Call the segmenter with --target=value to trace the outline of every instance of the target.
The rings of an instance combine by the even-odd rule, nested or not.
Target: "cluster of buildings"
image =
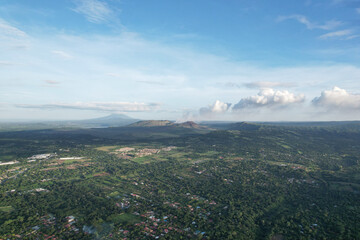
[[[125,159],[130,159],[134,157],[142,157],[160,153],[161,151],[168,152],[173,150],[177,148],[174,146],[167,146],[169,147],[159,148],[161,149],[149,148],[138,149],[131,147],[123,147],[112,152],[113,154],[117,154],[117,156],[122,158]]]
[[[33,189],[25,191],[22,193],[26,193],[39,192],[49,192],[49,190],[42,188],[35,188],[37,189]]]
[[[66,157],[62,158],[59,158],[59,160],[80,160],[85,158],[83,157]]]
[[[19,163],[18,161],[11,161],[7,162],[3,162],[5,163],[1,162],[0,161],[0,166],[7,165],[11,165]]]
[[[0,176],[0,183],[2,183],[4,181],[15,178],[20,174],[21,174],[28,170],[28,168],[24,168],[20,166],[4,171]]]
[[[159,149],[154,149],[144,148],[146,149],[141,149],[137,152],[135,154],[136,157],[150,156],[151,155],[160,153],[161,150]]]
[[[115,152],[126,153],[132,151],[136,150],[134,149],[136,148],[128,147],[125,147],[115,150]]]
[[[73,216],[69,216],[64,219],[64,221],[58,221],[55,216],[51,214],[48,214],[41,217],[39,224],[29,228],[27,232],[20,234],[15,235],[19,239],[37,239],[52,240],[65,239],[59,236],[59,233],[63,236],[70,236],[79,233],[79,229],[73,224],[76,223],[76,218]],[[52,228],[56,228],[60,231],[57,233],[49,233],[48,230]]]
[[[171,151],[177,148],[176,146],[169,146],[167,147],[161,149],[161,150],[166,152]]]
[[[31,160],[43,160],[48,159],[52,157],[54,157],[58,154],[54,153],[48,153],[44,154],[40,154],[34,155],[26,159]]]

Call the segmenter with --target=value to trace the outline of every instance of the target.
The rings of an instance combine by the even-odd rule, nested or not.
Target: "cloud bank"
[[[38,105],[32,104],[17,104],[16,107],[23,108],[49,109],[65,109],[86,110],[104,111],[109,112],[144,112],[153,111],[159,109],[160,104],[156,103],[150,103],[124,102],[96,102],[90,103],[79,102],[75,103],[66,104],[68,103],[43,104]]]
[[[331,110],[359,110],[360,112],[360,94],[356,94],[350,93],[345,90],[335,86],[332,90],[326,90],[321,93],[321,96],[317,97],[312,100],[312,102],[315,106],[328,108],[326,109]]]
[[[296,94],[290,92],[286,90],[283,91],[279,90],[267,89],[263,89],[256,95],[241,99],[238,103],[234,105],[233,110],[237,111],[238,110],[250,108],[274,107],[284,107],[288,106],[292,104],[300,103],[304,102],[305,98],[304,94],[294,95]]]
[[[265,88],[282,87],[293,87],[294,85],[293,83],[287,82],[277,82],[263,81],[259,81],[257,82],[253,82],[244,84],[246,87],[251,88],[257,88],[261,89]]]
[[[199,110],[199,112],[201,116],[210,117],[214,115],[221,114],[222,114],[228,111],[230,108],[232,104],[230,103],[225,103],[218,100],[215,100],[217,101],[213,104],[208,106],[209,107],[204,107]]]

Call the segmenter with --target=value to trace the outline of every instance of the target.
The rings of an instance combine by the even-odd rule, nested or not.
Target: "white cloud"
[[[351,35],[345,38],[345,40],[351,40],[357,38],[359,38],[360,36],[359,34],[354,34],[356,35]]]
[[[110,21],[110,19],[112,19],[114,15],[113,11],[110,9],[106,2],[101,1],[97,0],[76,0],[75,2],[77,6],[73,11],[84,15],[88,21],[92,22],[93,23],[102,23]]]
[[[6,49],[24,49],[28,48],[28,41],[27,43],[28,36],[25,32],[16,27],[12,25],[8,22],[0,18],[0,51],[2,49],[1,48]]]
[[[231,103],[225,103],[218,100],[213,104],[208,106],[209,107],[204,107],[199,110],[200,115],[204,116],[208,116],[225,113],[226,112],[230,109]]]
[[[342,22],[340,21],[335,20],[327,21],[323,24],[318,24],[310,21],[306,16],[300,15],[294,14],[296,15],[284,16],[279,16],[277,20],[281,22],[282,21],[288,20],[291,19],[295,20],[302,24],[303,24],[309,29],[317,29],[330,30],[342,25]]]
[[[20,38],[22,37],[26,37],[27,35],[25,32],[11,25],[7,22],[4,20],[0,18],[0,37],[5,37],[3,36],[12,37]]]
[[[322,92],[320,97],[317,97],[312,100],[312,103],[316,106],[324,107],[330,110],[348,110],[350,109],[355,110],[359,110],[360,112],[360,94],[356,94],[350,93],[345,90],[338,87],[335,87],[331,90],[326,90]]]
[[[163,108],[179,111],[175,113],[149,112],[134,113],[140,118],[176,119],[181,109],[192,109],[193,113],[199,115],[199,108],[209,105],[208,99],[221,99],[225,102],[237,103],[240,96],[255,96],[258,90],[247,89],[245,85],[261,88],[267,87],[282,90],[280,83],[296,83],[296,92],[303,92],[312,100],[323,89],[335,85],[340,81],[346,89],[357,88],[360,77],[360,68],[350,64],[316,64],[303,66],[261,67],[221,56],[204,52],[179,44],[150,40],[136,34],[124,32],[116,35],[66,35],[60,32],[59,34],[45,34],[41,36],[29,36],[31,47],[26,51],[16,53],[12,50],[1,51],[1,60],[18,63],[20,67],[1,67],[2,75],[0,82],[0,101],[7,101],[12,104],[27,103],[27,104],[50,103],[49,99],[56,103],[65,102],[112,102],[120,98],[127,102],[165,102]],[[49,62],[49,54],[54,50],[62,50],[74,56],[69,62],[60,58],[54,57]],[[39,84],[39,80],[43,81],[48,79],[60,81],[62,85]],[[223,83],[230,82],[236,83],[238,87],[230,88],[219,87],[219,82]],[[27,111],[37,111],[33,109],[18,109],[11,110],[20,117]],[[47,112],[40,109],[36,112],[48,119]],[[219,114],[216,118],[230,118],[232,114]],[[74,116],[89,113],[85,111],[73,111]],[[306,114],[299,110],[293,114],[298,117]],[[54,115],[61,116],[67,109],[59,110]],[[262,116],[254,115],[253,120],[264,120]],[[29,92],[31,95],[18,94],[20,90]],[[267,108],[258,108],[258,111],[265,111]],[[291,116],[284,115],[284,121]],[[48,87],[45,92],[41,86]],[[252,108],[248,111],[254,112]]]
[[[325,39],[341,37],[348,36],[352,34],[354,32],[351,29],[348,29],[344,30],[336,31],[321,35],[319,38],[320,39]]]
[[[359,15],[360,13],[360,8],[356,8],[356,11]]]
[[[160,104],[156,103],[150,103],[124,102],[93,102],[89,103],[81,102],[77,102],[75,103],[65,103],[43,104],[38,105],[34,104],[17,104],[16,107],[23,108],[49,109],[65,109],[88,110],[101,111],[112,112],[142,112],[153,111],[159,109]]]
[[[251,88],[256,88],[261,89],[266,88],[283,87],[292,87],[296,84],[289,82],[276,82],[262,81],[258,81],[256,82],[252,82],[244,84],[246,87]]]
[[[292,104],[296,103],[300,103],[304,101],[306,97],[302,94],[296,95],[295,94],[285,90],[283,91],[276,90],[278,91],[276,91],[272,89],[262,89],[257,95],[241,99],[235,106],[234,104],[233,110],[239,110],[248,108],[271,107],[285,107]]]
[[[73,58],[73,56],[66,52],[58,50],[55,50],[51,51],[53,54],[58,56],[64,59],[69,59]]]

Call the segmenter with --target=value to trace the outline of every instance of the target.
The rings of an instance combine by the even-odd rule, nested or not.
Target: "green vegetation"
[[[132,131],[122,129],[120,135],[116,137],[106,129],[84,130],[13,132],[0,133],[0,158],[3,162],[17,160],[17,164],[0,166],[0,239],[155,239],[278,239],[360,239],[360,130],[345,128],[310,126],[280,126],[242,124],[229,125],[232,130],[219,130],[177,135],[178,125],[169,138],[158,138],[150,135],[152,131],[166,135],[167,130],[154,126],[139,138],[138,127],[131,127],[137,134],[125,135]],[[27,159],[31,156],[45,153],[53,154],[41,159]]]
[[[103,151],[107,152],[115,150],[117,148],[119,148],[119,146],[100,146],[102,147],[97,147],[96,150]]]
[[[125,224],[134,224],[142,221],[141,220],[139,217],[132,214],[127,213],[123,213],[121,214],[117,214],[109,216],[110,217],[106,220],[116,223]]]
[[[5,207],[0,207],[0,212],[3,212],[8,213],[14,210],[12,206],[3,206]]]

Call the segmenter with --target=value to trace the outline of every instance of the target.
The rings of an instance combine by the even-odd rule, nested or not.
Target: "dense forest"
[[[245,123],[199,126],[110,128],[98,129],[67,129],[0,132],[0,239],[273,239],[360,239],[360,132],[358,124],[349,122],[344,124],[281,124]]]

